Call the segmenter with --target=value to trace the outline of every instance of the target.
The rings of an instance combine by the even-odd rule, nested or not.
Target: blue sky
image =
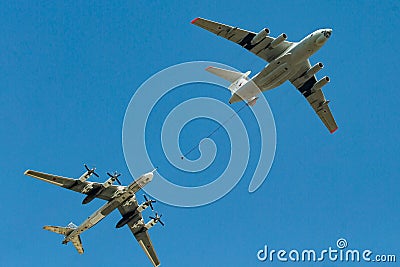
[[[202,60],[221,62],[243,71],[252,70],[254,74],[265,65],[264,61],[238,46],[190,24],[191,19],[199,16],[257,32],[267,26],[274,37],[285,31],[290,41],[297,41],[318,28],[333,28],[332,39],[311,59],[311,63],[323,62],[325,67],[317,76],[329,75],[332,80],[324,89],[340,129],[331,136],[299,93],[288,83],[265,94],[274,115],[277,132],[277,149],[274,163],[265,183],[253,195],[246,192],[255,166],[253,161],[237,186],[225,197],[210,205],[190,209],[178,208],[158,203],[156,209],[164,214],[166,227],[157,226],[151,229],[152,240],[163,266],[337,266],[332,262],[311,263],[258,262],[256,254],[265,244],[276,249],[323,249],[335,245],[337,238],[346,237],[350,248],[369,249],[377,252],[400,255],[398,247],[399,228],[398,159],[400,148],[398,137],[400,115],[397,103],[400,96],[397,79],[400,59],[397,51],[400,4],[396,1],[269,1],[199,1],[195,2],[167,1],[137,2],[120,1],[42,2],[0,3],[0,85],[2,127],[0,133],[2,182],[1,207],[2,211],[0,264],[7,266],[149,266],[148,260],[127,228],[114,229],[120,215],[116,211],[81,237],[86,254],[79,256],[71,245],[61,246],[62,237],[42,230],[44,224],[65,225],[72,221],[78,224],[104,203],[100,200],[82,207],[83,196],[25,176],[23,172],[28,168],[77,178],[83,171],[83,163],[96,166],[103,179],[106,171],[118,170],[124,183],[132,181],[122,151],[122,125],[125,111],[134,92],[150,76],[167,67],[187,61]],[[187,126],[183,133],[182,148],[190,147],[202,134],[207,135],[216,125],[207,119]],[[174,182],[200,184],[209,182],[212,178],[182,174],[171,178]],[[207,96],[228,101],[229,92],[208,86],[202,92]],[[227,164],[223,155],[217,158],[210,170],[218,174]],[[222,131],[214,136],[217,146],[226,147],[226,134]],[[160,173],[171,168],[158,155]],[[171,110],[177,99],[160,103]],[[257,137],[251,144],[257,154]]]

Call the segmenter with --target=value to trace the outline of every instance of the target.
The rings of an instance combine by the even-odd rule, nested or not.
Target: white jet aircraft
[[[236,43],[270,63],[263,70],[250,79],[248,78],[250,71],[243,73],[212,67],[207,68],[206,70],[231,82],[230,90],[232,95],[228,103],[234,103],[243,100],[247,100],[250,105],[254,105],[259,93],[265,91],[272,89],[280,85],[289,80],[307,100],[327,128],[332,133],[339,129],[328,106],[329,100],[326,100],[322,91],[322,87],[328,83],[330,79],[326,76],[317,81],[315,74],[324,67],[320,62],[311,67],[309,57],[319,50],[326,42],[331,35],[333,29],[320,29],[310,34],[299,42],[292,42],[286,41],[287,37],[284,33],[275,38],[269,36],[270,30],[265,28],[258,33],[252,32],[201,18],[196,18],[191,23],[226,39]]]
[[[150,216],[150,221],[145,223],[141,214],[149,205],[153,211],[154,200],[149,200],[144,194],[145,202],[139,205],[136,199],[135,193],[147,184],[153,180],[153,171],[145,174],[127,186],[122,186],[118,178],[120,174],[115,173],[113,174],[107,173],[110,177],[106,182],[102,183],[91,182],[86,180],[92,175],[99,177],[95,172],[95,169],[90,169],[85,165],[87,171],[78,179],[73,179],[35,171],[31,170],[27,170],[24,174],[68,189],[87,195],[83,201],[84,205],[95,198],[99,198],[108,201],[108,202],[86,219],[79,227],[72,223],[72,222],[65,227],[55,226],[43,226],[44,229],[66,236],[61,244],[66,244],[71,241],[80,255],[84,252],[81,241],[80,235],[98,223],[115,209],[118,208],[123,218],[116,224],[116,229],[128,224],[131,231],[146,254],[154,266],[159,266],[160,262],[157,256],[147,231],[158,222],[163,225],[160,219],[161,215]],[[119,184],[119,186],[112,185],[116,180]]]

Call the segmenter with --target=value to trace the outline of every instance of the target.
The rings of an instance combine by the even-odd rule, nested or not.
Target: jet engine
[[[323,63],[320,62],[316,64],[311,68],[303,75],[296,79],[293,83],[297,88],[304,84],[307,81],[314,75],[323,68]]]
[[[307,80],[310,78],[323,68],[323,63],[319,62],[320,63],[315,64],[313,67],[308,70],[304,76],[306,81]]]
[[[326,85],[330,80],[331,79],[327,76],[324,77],[316,83],[314,85],[311,89],[311,93],[313,93],[317,91],[322,89],[322,87]]]
[[[277,47],[278,46],[287,39],[287,35],[284,33],[283,33],[271,42],[269,47],[272,49]]]
[[[270,32],[271,31],[267,28],[265,28],[260,31],[260,32],[255,35],[251,41],[251,45],[254,45],[258,43],[264,39]]]

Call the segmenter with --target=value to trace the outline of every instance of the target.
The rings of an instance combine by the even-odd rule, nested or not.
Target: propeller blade
[[[112,178],[113,181],[117,181],[119,185],[122,185],[119,179],[117,178],[122,174],[120,174],[115,171],[113,175],[111,173],[107,172],[107,175],[111,178]]]
[[[85,163],[84,165],[85,169],[86,169],[88,174],[91,175],[93,174],[94,175],[97,177],[99,177],[99,175],[95,172],[96,168],[94,168],[90,169]]]
[[[165,225],[161,220],[162,214],[158,215],[157,211],[155,214],[155,217],[151,216],[148,217],[153,220],[154,220],[155,223],[159,222],[162,226],[166,226]]]
[[[162,215],[161,213],[158,217],[158,221],[163,227],[164,225],[164,224],[161,220]]]
[[[147,203],[150,207],[152,211],[154,211],[154,207],[153,207],[152,203],[156,203],[156,201],[151,199],[149,200],[147,196],[144,194],[143,193],[144,200],[145,198],[145,203]]]

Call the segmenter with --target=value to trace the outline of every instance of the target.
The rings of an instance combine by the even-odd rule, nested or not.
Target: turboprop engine
[[[158,221],[163,227],[164,225],[164,224],[161,220],[161,215],[162,217],[161,213],[159,216],[157,212],[155,213],[155,217],[151,216],[148,217],[151,219],[144,227],[148,229],[149,229],[156,225]]]
[[[106,188],[110,186],[111,186],[116,180],[118,184],[121,185],[121,183],[118,178],[121,175],[116,172],[115,171],[113,175],[107,172],[107,176],[108,174],[110,178],[105,182],[103,183],[103,187]]]
[[[91,188],[87,196],[83,199],[82,204],[86,204],[90,202],[95,198],[102,192],[107,188],[112,185],[114,181],[117,181],[120,186],[121,184],[121,183],[118,178],[121,175],[116,172],[115,171],[113,175],[107,172],[107,173],[110,177],[109,179],[100,186],[95,188]]]
[[[116,225],[116,228],[119,228],[125,225],[126,224],[138,214],[142,212],[147,208],[150,207],[153,212],[154,210],[152,203],[154,203],[157,201],[150,199],[149,199],[145,196],[147,195],[143,195],[145,201],[134,210],[124,215]],[[124,203],[123,206],[127,206],[124,204],[128,203],[129,205],[133,204],[134,201],[136,201],[136,197],[134,196],[132,196],[132,198]]]
[[[85,163],[84,166],[86,170],[86,171],[79,179],[79,181],[84,182],[89,178],[90,178],[91,175],[96,175],[94,176],[98,177],[100,176],[96,173],[95,172],[96,168],[94,168],[90,169]]]

